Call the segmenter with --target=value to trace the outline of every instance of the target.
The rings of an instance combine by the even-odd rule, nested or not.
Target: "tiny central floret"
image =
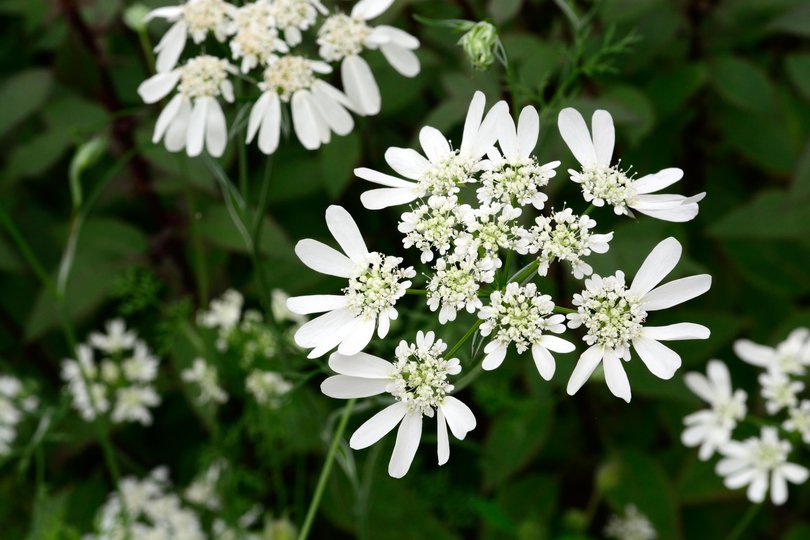
[[[768,472],[785,463],[790,449],[790,444],[786,441],[782,441],[778,439],[763,439],[752,441],[750,458],[754,467],[763,472]]]
[[[623,273],[617,272],[615,276],[602,277],[596,276],[586,281],[586,289],[580,294],[574,294],[573,304],[578,306],[577,320],[588,329],[584,340],[590,345],[598,344],[606,348],[618,351],[620,356],[624,356],[631,341],[639,336],[647,315],[638,299],[626,289]]]
[[[456,244],[460,251],[464,253],[481,248],[489,256],[496,256],[500,249],[512,249],[514,245],[512,233],[513,226],[512,222],[520,216],[522,212],[520,208],[516,208],[498,203],[476,209],[467,215],[466,225],[467,235],[461,235]]]
[[[350,278],[348,286],[342,290],[348,299],[350,309],[358,316],[373,318],[394,306],[397,300],[403,296],[411,283],[408,279],[414,277],[415,271],[410,267],[404,269],[399,266],[404,259],[398,257],[386,256],[376,252],[371,252],[367,258],[367,266],[358,270],[354,277]]]
[[[222,94],[222,86],[227,80],[230,64],[225,60],[213,56],[203,55],[189,60],[182,68],[178,90],[181,93],[190,98],[215,97]]]
[[[283,56],[267,67],[264,73],[264,82],[260,85],[264,91],[276,91],[284,102],[289,101],[292,95],[299,90],[308,89],[312,86],[316,79],[309,60],[298,56]]]
[[[316,9],[309,0],[273,0],[269,5],[269,12],[272,18],[272,21],[277,28],[282,29],[295,28],[306,29],[315,22],[317,15]]]
[[[406,249],[414,246],[422,252],[421,259],[423,263],[433,260],[433,249],[443,256],[452,247],[452,243],[458,233],[456,228],[460,222],[459,214],[472,210],[468,205],[458,205],[458,200],[456,196],[431,196],[425,204],[420,205],[411,212],[407,212],[402,215],[398,230],[404,234],[403,244]]]
[[[634,201],[637,195],[630,178],[617,165],[612,167],[596,165],[584,167],[581,172],[569,170],[572,181],[581,184],[585,200],[592,203],[596,206],[602,206],[606,203],[612,206],[617,214],[626,213],[626,207]]]
[[[421,177],[418,181],[418,190],[423,194],[431,194],[445,196],[452,195],[459,192],[459,185],[475,181],[470,177],[475,162],[471,159],[461,155],[456,151],[435,162],[431,162]]]
[[[507,285],[505,292],[497,291],[490,296],[490,304],[482,309],[478,316],[485,320],[481,327],[481,334],[487,336],[497,329],[495,339],[503,344],[514,343],[519,354],[523,353],[533,345],[539,342],[544,332],[549,331],[554,327],[554,331],[561,331],[564,327],[549,320],[548,316],[553,313],[554,303],[549,295],[538,295],[536,285],[531,283],[522,288],[518,283],[512,282]]]
[[[201,41],[207,32],[221,33],[224,26],[227,26],[228,8],[229,4],[223,0],[194,0],[183,5],[183,19],[187,25],[189,33],[193,35],[197,41]]]
[[[234,18],[236,32],[229,42],[235,58],[246,57],[264,63],[278,50],[287,50],[281,41],[280,43],[277,29],[269,25],[270,15],[270,8],[268,3],[256,2],[251,4],[247,4],[239,8]]]
[[[342,14],[336,14],[327,18],[322,25],[318,33],[317,43],[320,47],[319,54],[325,60],[331,62],[339,61],[346,57],[359,54],[364,48],[364,42],[371,32],[371,28],[361,19]]]
[[[458,358],[446,359],[442,356],[448,347],[441,339],[434,341],[434,332],[424,334],[420,331],[417,335],[417,343],[409,343],[401,341],[395,352],[396,357],[395,372],[392,376],[393,380],[386,390],[397,399],[407,404],[411,412],[417,412],[425,416],[432,417],[435,409],[441,405],[445,396],[455,388],[447,382],[447,376],[458,374],[461,370]]]
[[[506,204],[516,204],[520,206],[531,204],[537,209],[541,209],[547,199],[546,195],[540,191],[556,173],[553,168],[539,165],[534,157],[507,160],[503,159],[495,161],[490,169],[484,171],[481,176],[482,187],[477,190],[479,201],[483,204],[488,204],[492,202],[500,202]]]

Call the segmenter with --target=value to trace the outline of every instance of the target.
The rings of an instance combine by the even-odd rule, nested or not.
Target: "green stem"
[[[473,336],[475,332],[484,321],[479,318],[468,330],[464,336],[443,356],[446,358],[453,358],[453,356],[467,340]]]
[[[196,221],[196,207],[194,203],[194,198],[189,178],[187,159],[183,156],[179,157],[185,202],[187,208],[188,218],[188,224],[194,260],[193,265],[200,305],[204,306],[208,304],[209,296],[207,268],[205,251],[201,236]]]
[[[727,538],[727,540],[736,540],[743,537],[742,536],[762,506],[760,502],[759,504],[751,505],[731,533]]]
[[[595,208],[596,207],[592,204],[590,204],[588,208],[583,212],[583,215],[589,215]]]
[[[18,249],[43,285],[55,299],[60,300],[61,296],[58,292],[53,282],[46,271],[28,245],[4,208],[0,205],[0,220],[16,245]]]
[[[337,427],[334,434],[312,498],[303,524],[299,533],[298,540],[305,540],[309,534],[331,471],[339,444],[348,422],[355,400],[351,399],[345,405]]]
[[[554,308],[554,312],[557,313],[569,314],[570,313],[577,313],[577,310],[560,306],[555,306]]]
[[[536,271],[539,266],[539,261],[535,260],[525,267],[515,275],[511,281],[514,282],[520,283],[529,277]]]

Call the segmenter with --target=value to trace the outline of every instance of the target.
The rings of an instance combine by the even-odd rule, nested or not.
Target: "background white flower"
[[[806,328],[799,328],[792,331],[784,341],[778,344],[775,348],[758,344],[746,339],[737,340],[734,344],[734,351],[744,361],[772,372],[780,372],[790,375],[803,375],[810,364],[810,331]]]
[[[210,404],[220,404],[224,403],[228,400],[228,396],[224,389],[219,385],[218,373],[216,367],[208,364],[203,358],[196,358],[193,362],[191,367],[186,369],[181,372],[181,377],[183,381],[194,384],[197,388],[198,392],[195,397],[195,401],[202,406]]]

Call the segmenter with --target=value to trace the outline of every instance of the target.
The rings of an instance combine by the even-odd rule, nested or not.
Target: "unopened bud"
[[[500,44],[497,30],[494,25],[485,21],[475,23],[460,39],[459,43],[462,47],[473,68],[477,70],[487,70],[495,60]]]
[[[132,30],[139,33],[145,31],[146,27],[146,16],[150,11],[148,7],[142,4],[134,4],[124,11],[123,18],[124,23]]]

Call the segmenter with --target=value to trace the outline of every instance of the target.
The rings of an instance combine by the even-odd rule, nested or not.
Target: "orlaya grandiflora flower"
[[[209,33],[213,33],[218,41],[223,42],[234,29],[232,17],[236,14],[237,7],[223,0],[189,0],[182,5],[161,7],[153,10],[146,15],[146,21],[156,18],[162,18],[173,23],[153,50],[157,53],[156,64],[156,71],[160,73],[172,70],[176,65],[185,47],[189,34],[197,45],[203,42]]]
[[[278,53],[286,53],[290,51],[286,42],[280,38],[278,29],[271,25],[271,3],[265,0],[259,0],[255,2],[245,4],[239,7],[233,15],[233,34],[229,43],[234,60],[241,60],[240,69],[242,73],[247,73],[259,65],[265,65]]]
[[[216,97],[221,97],[228,102],[234,102],[233,86],[227,76],[236,72],[235,68],[225,60],[213,56],[203,55],[191,59],[185,64],[170,71],[153,75],[138,86],[138,92],[145,103],[154,103],[164,98],[177,86],[177,93],[166,105],[157,120],[152,141],[156,143],[165,137],[165,147],[173,153],[185,148],[188,156],[199,156],[204,146],[212,157],[220,157],[224,152],[227,141],[227,130],[225,117]]]
[[[329,142],[332,131],[340,135],[346,135],[352,130],[354,123],[351,114],[346,110],[352,106],[344,94],[328,83],[318,78],[317,74],[329,74],[333,69],[324,62],[310,60],[300,56],[289,55],[273,58],[269,61],[259,86],[263,93],[253,106],[248,122],[247,139],[249,144],[258,133],[258,146],[264,154],[271,154],[278,148],[281,126],[281,103],[290,103],[293,128],[302,145],[309,150],[317,149],[321,145]]]
[[[704,198],[705,192],[691,197],[674,194],[653,194],[680,180],[684,172],[677,168],[670,168],[635,179],[628,177],[626,172],[617,165],[611,165],[615,139],[615,132],[612,118],[609,112],[599,109],[593,114],[590,133],[581,114],[572,107],[561,110],[558,119],[558,126],[562,137],[582,167],[581,171],[568,170],[572,180],[581,185],[585,200],[597,206],[612,205],[616,214],[632,215],[631,209],[664,221],[681,222],[692,220],[698,213],[698,202]]]
[[[348,279],[348,284],[342,291],[343,295],[313,295],[288,298],[287,305],[290,311],[301,315],[326,312],[301,326],[295,333],[295,341],[300,347],[313,349],[309,354],[310,358],[319,357],[338,346],[338,353],[350,356],[361,351],[370,341],[376,327],[379,338],[384,338],[389,329],[390,320],[397,318],[396,303],[405,293],[415,275],[412,267],[402,268],[400,258],[369,251],[356,224],[348,212],[340,206],[330,206],[326,212],[327,227],[346,255],[316,240],[306,239],[298,242],[294,250],[303,263],[312,269],[325,274]]]
[[[268,2],[272,26],[276,28],[283,33],[285,41],[291,46],[298,46],[302,40],[302,31],[308,30],[316,21],[318,14],[325,15],[329,12],[319,0],[273,0]]]
[[[704,274],[679,279],[657,286],[675,267],[681,256],[682,248],[677,240],[670,237],[658,244],[644,261],[630,287],[626,286],[623,272],[619,271],[613,276],[603,277],[596,275],[585,281],[585,289],[574,297],[573,304],[578,307],[577,312],[568,315],[570,328],[584,326],[587,332],[584,340],[590,347],[582,353],[568,383],[567,392],[571,396],[582,386],[599,364],[603,365],[606,383],[613,394],[629,402],[631,398],[630,385],[621,360],[629,361],[631,344],[652,374],[662,379],[670,379],[681,364],[681,357],[659,341],[694,339],[707,339],[711,333],[707,327],[692,323],[679,323],[661,327],[644,326],[649,313],[677,305],[705,293],[711,286],[711,276]]]
[[[741,359],[748,363],[765,369],[770,372],[775,372],[798,376],[804,375],[808,366],[810,366],[810,331],[806,328],[799,328],[792,331],[786,340],[778,344],[775,348],[758,344],[746,339],[739,340],[734,343],[734,351]]]
[[[395,352],[395,363],[364,353],[348,356],[337,353],[330,355],[329,366],[339,374],[326,379],[321,386],[323,393],[333,398],[348,399],[368,397],[388,393],[397,401],[369,419],[356,430],[349,441],[352,449],[363,449],[373,444],[399,425],[395,446],[389,463],[388,472],[393,477],[400,478],[408,472],[421,440],[423,416],[437,417],[438,461],[441,466],[449,460],[449,447],[448,426],[455,437],[461,440],[476,426],[476,419],[468,406],[450,394],[455,387],[447,381],[448,375],[459,375],[461,368],[458,358],[447,359],[443,356],[448,346],[440,339],[436,340],[433,332],[418,331],[415,343],[400,342]]]
[[[353,8],[349,15],[339,13],[329,16],[320,27],[317,40],[320,57],[329,62],[341,62],[341,75],[344,88],[359,114],[374,115],[380,111],[381,101],[379,89],[367,62],[359,55],[364,48],[373,49],[379,48],[391,66],[405,77],[413,77],[420,72],[420,63],[413,51],[419,47],[419,41],[411,35],[397,28],[382,25],[375,27],[368,26],[368,21],[379,16],[391,6],[394,0],[360,0]]]
[[[379,209],[411,202],[427,195],[449,196],[458,193],[460,185],[472,181],[471,175],[483,169],[482,157],[491,149],[497,138],[498,124],[509,109],[505,101],[497,102],[484,117],[485,95],[477,90],[470,104],[466,117],[460,149],[454,150],[441,132],[429,125],[420,129],[419,140],[425,156],[412,149],[392,147],[385,152],[385,159],[391,168],[406,179],[396,177],[367,168],[357,168],[354,172],[358,177],[387,187],[366,191],[361,196],[362,204],[369,209]]]

